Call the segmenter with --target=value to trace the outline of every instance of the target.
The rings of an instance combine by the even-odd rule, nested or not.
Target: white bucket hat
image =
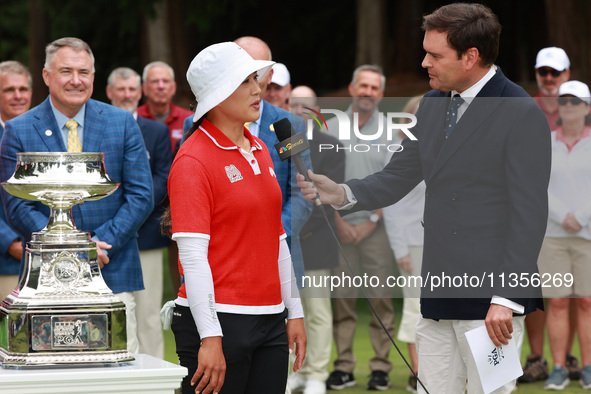
[[[576,80],[573,80],[562,83],[559,89],[559,96],[567,95],[571,95],[576,97],[582,100],[588,104],[591,104],[591,93],[588,86],[584,83]]]
[[[275,63],[271,61],[254,60],[248,53],[234,42],[225,42],[212,45],[202,50],[192,61],[186,74],[187,80],[196,99],[197,105],[193,121],[197,121],[209,111],[229,97],[250,74],[258,72],[257,79],[261,79],[265,77]]]

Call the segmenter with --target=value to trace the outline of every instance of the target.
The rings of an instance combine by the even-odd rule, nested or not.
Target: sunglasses
[[[550,68],[540,68],[536,70],[541,77],[546,77],[549,73],[553,76],[552,77],[556,78],[564,71],[560,71]]]
[[[576,106],[584,102],[584,101],[577,97],[559,97],[558,100],[558,104],[561,106],[565,106],[568,102],[569,104],[570,101],[571,105]]]

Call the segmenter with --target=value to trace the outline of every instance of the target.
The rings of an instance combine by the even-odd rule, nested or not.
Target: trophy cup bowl
[[[25,268],[17,288],[0,303],[0,361],[3,366],[29,366],[71,364],[100,364],[130,361],[134,359],[127,349],[125,305],[111,291],[103,280],[99,267],[96,243],[90,239],[90,234],[77,229],[72,218],[71,210],[74,205],[107,197],[117,189],[119,184],[111,180],[106,173],[103,153],[89,153],[45,152],[39,153],[23,152],[18,154],[15,172],[11,178],[2,185],[7,192],[21,199],[43,203],[50,208],[49,220],[45,228],[32,234],[25,253]]]

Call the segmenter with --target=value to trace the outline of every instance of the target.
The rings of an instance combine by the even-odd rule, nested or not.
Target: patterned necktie
[[[79,139],[78,134],[77,127],[78,129],[78,123],[74,119],[70,119],[65,125],[69,130],[67,142],[69,143],[67,148],[68,152],[82,152],[82,146]]]
[[[456,94],[451,100],[446,116],[445,121],[445,127],[444,132],[446,140],[451,133],[457,122],[458,109],[464,102],[464,101],[459,94]]]

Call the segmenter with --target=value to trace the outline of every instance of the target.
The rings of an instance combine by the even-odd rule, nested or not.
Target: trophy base
[[[117,363],[131,361],[135,358],[127,350],[126,313],[125,305],[108,287],[103,280],[97,261],[97,251],[95,243],[86,239],[63,244],[48,244],[36,241],[29,242],[26,254],[26,269],[17,288],[0,303],[0,363],[4,366],[27,366]]]
[[[25,305],[12,293],[0,304],[0,362],[3,367],[22,367],[65,364],[102,364],[126,362],[134,360],[133,355],[127,351],[126,340],[127,339],[125,305],[113,295],[101,297],[104,304],[87,305],[89,300],[84,300],[85,305],[51,306],[46,302],[42,307],[31,305]]]
[[[127,351],[116,351],[104,352],[73,354],[65,352],[50,354],[15,354],[7,352],[0,348],[0,363],[3,368],[23,368],[36,367],[57,366],[62,365],[66,366],[79,365],[87,366],[92,365],[99,365],[123,363],[132,361],[135,359],[132,354]]]

